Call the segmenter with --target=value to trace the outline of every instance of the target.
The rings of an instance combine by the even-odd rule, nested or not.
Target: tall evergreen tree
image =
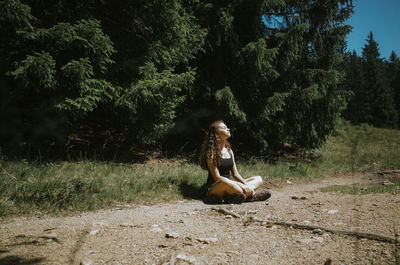
[[[372,114],[371,110],[372,94],[367,91],[364,86],[364,82],[362,70],[362,60],[354,50],[353,52],[346,57],[345,68],[346,76],[344,86],[351,94],[347,107],[343,114],[345,118],[356,124],[359,124],[365,122],[372,121]]]
[[[390,86],[393,92],[394,96],[394,103],[397,111],[398,117],[398,126],[396,127],[400,128],[400,59],[394,51],[392,51],[388,65],[387,74],[388,72],[388,77],[390,81]]]
[[[12,149],[19,146],[34,150],[41,147],[49,148],[56,143],[65,143],[68,133],[68,127],[75,126],[74,122],[90,113],[99,105],[112,99],[114,95],[114,87],[105,78],[106,69],[114,62],[110,57],[115,51],[109,37],[103,33],[99,21],[94,19],[84,19],[78,20],[74,23],[60,22],[47,28],[40,27],[40,20],[32,15],[30,6],[22,3],[18,0],[7,0],[0,3],[0,17],[2,41],[0,50],[2,59],[0,77],[4,102],[2,114],[5,116],[0,127],[4,129],[0,133],[1,142],[3,147]]]
[[[192,11],[199,1],[73,1],[56,0],[50,3],[41,1],[31,1],[7,0],[1,2],[1,10],[2,36],[9,36],[8,40],[2,37],[1,56],[8,59],[1,62],[1,82],[8,82],[9,91],[3,91],[5,104],[13,115],[3,120],[15,120],[14,130],[4,125],[4,133],[0,133],[2,143],[10,142],[8,138],[15,138],[16,142],[35,143],[37,148],[42,148],[58,140],[86,143],[97,148],[107,145],[119,147],[118,142],[146,144],[157,144],[174,123],[176,108],[182,104],[194,80],[195,69],[191,68],[189,63],[202,48],[206,31],[198,25]],[[21,136],[16,138],[16,132]]]
[[[235,139],[241,139],[244,147],[259,152],[281,149],[285,142],[308,148],[320,145],[333,128],[334,123],[344,104],[342,92],[338,86],[343,76],[336,66],[344,59],[342,54],[346,35],[351,28],[344,23],[352,12],[352,1],[292,1],[288,0],[270,1],[235,1],[227,2],[215,1],[206,1],[198,13],[201,24],[208,29],[209,34],[206,43],[206,51],[199,59],[199,75],[190,108],[204,115],[203,126],[211,120],[220,117],[236,128]]]
[[[364,91],[361,93],[369,93],[371,101],[370,102],[370,113],[363,122],[367,122],[379,127],[394,127],[397,123],[397,114],[394,106],[393,97],[393,92],[389,84],[389,81],[386,76],[385,71],[385,66],[383,61],[380,57],[380,55],[377,42],[374,40],[372,32],[368,35],[367,42],[362,51],[363,65],[362,67],[363,71],[364,86],[363,87]]]

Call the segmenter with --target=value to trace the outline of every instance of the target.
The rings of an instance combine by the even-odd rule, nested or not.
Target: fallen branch
[[[305,230],[312,230],[310,231],[318,230],[327,232],[340,235],[345,235],[354,237],[359,238],[363,238],[377,241],[390,243],[395,244],[399,244],[398,238],[389,237],[371,233],[367,233],[354,231],[338,230],[317,226],[311,225],[305,225],[299,224],[280,221],[267,221],[261,220],[257,218],[252,218],[245,223],[250,223],[249,221],[262,223],[262,224],[271,226],[274,225],[284,226],[286,227]],[[230,215],[236,218],[242,218],[241,216],[231,211],[221,208],[210,208],[213,210],[226,215]]]
[[[323,231],[335,234],[352,236],[358,238],[363,238],[377,241],[386,242],[394,244],[400,243],[394,238],[380,235],[371,233],[369,233],[354,231],[338,230],[317,226],[309,225],[305,225],[293,223],[281,222],[266,222],[266,224],[277,225],[294,228],[298,229],[309,230],[315,230],[319,229]]]
[[[226,215],[229,215],[236,218],[240,218],[242,217],[238,214],[237,214],[234,212],[221,208],[217,208],[213,207],[214,208],[210,208],[213,210]]]

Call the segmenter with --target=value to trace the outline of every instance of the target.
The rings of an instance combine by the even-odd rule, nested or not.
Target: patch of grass
[[[400,168],[400,137],[400,130],[385,129],[375,128],[364,124],[360,126],[352,126],[345,122],[338,130],[337,135],[329,138],[326,144],[315,152],[320,158],[323,166],[331,171],[354,171],[380,169],[395,169]]]
[[[39,212],[53,214],[67,214],[104,208],[126,203],[152,204],[167,201],[174,201],[185,198],[199,198],[200,188],[207,178],[207,172],[203,170],[196,164],[185,162],[142,164],[125,164],[85,160],[78,162],[61,161],[57,162],[35,163],[24,160],[16,161],[0,160],[0,216],[24,215]],[[400,130],[379,129],[367,126],[354,126],[344,123],[334,136],[329,137],[325,145],[318,149],[310,152],[308,159],[295,155],[287,157],[273,163],[268,163],[260,159],[254,158],[247,161],[238,161],[238,169],[243,176],[261,175],[265,178],[316,178],[336,172],[369,170],[376,169],[400,169]],[[382,189],[392,189],[388,186]]]
[[[164,164],[120,164],[89,161],[49,163],[41,164],[29,163],[25,161],[11,162],[0,161],[1,166],[0,173],[0,216],[16,215],[33,213],[38,211],[46,213],[57,214],[78,211],[85,211],[103,208],[123,203],[136,203],[151,204],[163,201],[182,199],[185,192],[180,189],[184,187],[198,190],[204,181],[204,172],[196,165],[192,164],[176,165],[172,166]]]
[[[359,195],[375,193],[387,193],[400,194],[400,183],[399,185],[379,186],[365,187],[358,185],[337,185],[326,187],[320,189],[321,192],[330,192],[342,194],[346,194]]]
[[[372,170],[377,169],[400,169],[400,130],[396,130],[375,128],[364,124],[360,126],[353,126],[344,121],[337,131],[334,136],[330,136],[325,144],[320,148],[312,151],[308,153],[309,158],[294,155],[276,162],[273,164],[254,159],[250,162],[238,163],[238,168],[243,176],[259,175],[285,179],[307,178],[312,179],[336,172],[342,172]]]

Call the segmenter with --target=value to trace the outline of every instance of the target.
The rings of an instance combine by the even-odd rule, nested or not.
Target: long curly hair
[[[214,122],[209,126],[208,130],[205,135],[201,148],[199,158],[199,162],[202,169],[209,170],[207,160],[211,160],[216,167],[220,167],[221,157],[221,152],[223,147],[220,147],[220,138],[217,131],[219,124],[224,123],[222,120],[219,120]],[[225,146],[228,150],[232,149],[230,144],[227,140]]]

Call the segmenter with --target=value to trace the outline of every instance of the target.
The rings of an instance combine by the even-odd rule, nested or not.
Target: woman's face
[[[224,124],[226,123],[220,123],[217,128],[218,135],[219,135],[221,139],[226,139],[230,137],[231,136],[230,129]]]

